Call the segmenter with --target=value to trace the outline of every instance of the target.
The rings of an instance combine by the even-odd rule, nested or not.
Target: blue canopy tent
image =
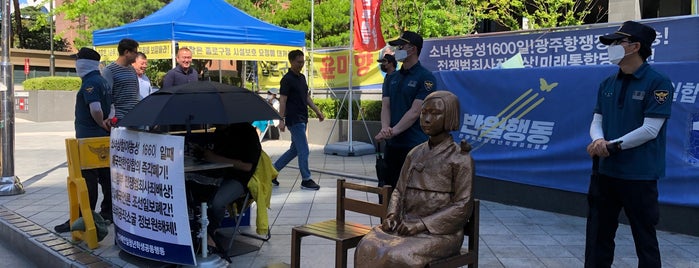
[[[305,47],[305,36],[303,32],[284,28],[270,24],[250,16],[222,0],[175,0],[156,12],[140,20],[113,28],[100,30],[93,32],[93,43],[97,51],[103,55],[103,60],[112,60],[119,56],[115,48],[122,38],[132,38],[140,43],[139,50],[147,54],[150,59],[161,59],[174,58],[174,52],[175,43],[182,47],[189,47],[192,51],[194,58],[203,59],[221,59],[286,61],[288,51]]]

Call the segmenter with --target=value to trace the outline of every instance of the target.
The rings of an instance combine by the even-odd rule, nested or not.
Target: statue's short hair
[[[443,90],[439,90],[441,91],[436,91],[430,94],[424,99],[423,104],[430,100],[435,99],[440,99],[443,101],[445,108],[444,127],[446,131],[452,131],[459,130],[460,126],[460,104],[457,96],[450,92]]]

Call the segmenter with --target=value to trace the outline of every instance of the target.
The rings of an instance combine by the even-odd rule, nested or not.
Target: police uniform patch
[[[94,88],[92,87],[87,87],[89,88],[85,88],[85,91],[88,93],[92,93]]]
[[[432,81],[426,80],[424,83],[424,85],[427,91],[431,91],[433,86],[434,86],[434,83]]]
[[[654,93],[654,97],[656,101],[660,104],[662,104],[666,102],[669,95],[669,91],[667,90],[656,90],[652,93]]]

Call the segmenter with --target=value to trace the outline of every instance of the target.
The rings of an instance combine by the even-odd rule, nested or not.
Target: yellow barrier
[[[89,197],[85,181],[80,170],[109,167],[109,152],[110,142],[109,137],[99,137],[97,138],[84,138],[80,139],[70,138],[65,140],[66,146],[68,168],[69,174],[67,180],[70,214],[70,226],[79,218],[81,213],[85,224],[85,231],[72,231],[72,237],[73,241],[85,241],[90,249],[94,249],[99,247],[97,236],[97,232],[92,212],[92,208],[90,208]]]

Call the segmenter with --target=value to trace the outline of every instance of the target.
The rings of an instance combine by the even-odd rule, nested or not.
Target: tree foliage
[[[585,21],[585,17],[589,15],[593,9],[600,9],[598,0],[466,0],[476,11],[476,18],[492,20],[512,30],[518,30],[522,28],[520,23],[522,18],[527,18],[529,29],[551,28],[562,26],[582,25]],[[594,20],[598,21],[599,17]]]
[[[14,37],[17,42],[13,42],[15,47],[27,49],[49,50],[51,45],[50,40],[50,26],[48,20],[49,19],[48,14],[43,13],[40,7],[36,7],[28,6],[20,10],[22,19],[20,21],[21,27],[18,27],[16,21],[12,21],[14,32]],[[53,39],[54,50],[59,51],[64,51],[67,47],[63,39]],[[23,41],[19,41],[20,36]]]
[[[383,0],[381,11],[381,21],[384,38],[388,39],[398,36],[401,31],[408,30],[415,31],[427,38],[472,34],[480,21],[487,20],[494,21],[512,30],[520,29],[522,16],[528,19],[530,28],[543,28],[573,25],[580,25],[593,8],[597,8],[597,0]],[[306,33],[307,45],[310,45],[311,13],[311,1],[313,1],[314,32],[313,41],[315,47],[326,47],[345,46],[349,45],[350,27],[350,0],[226,0],[227,2],[254,17],[283,27],[302,31]],[[56,9],[57,13],[65,14],[67,18],[78,23],[79,38],[75,42],[77,47],[91,44],[91,34],[93,30],[118,26],[145,17],[171,1],[167,0],[70,0]]]
[[[384,0],[382,5],[381,14],[383,33],[386,38],[392,38],[397,36],[403,31],[408,30],[420,33],[425,38],[463,35],[472,33],[477,23],[470,7],[465,5],[457,0],[431,0],[427,1],[419,0]]]
[[[85,0],[70,0],[55,8],[55,13],[60,14],[64,14],[66,19],[70,20],[78,24],[74,29],[78,35],[74,41],[76,47],[87,46],[92,45],[92,32],[95,30],[119,26],[142,18],[156,11],[170,1],[166,0],[101,0],[97,1]]]

